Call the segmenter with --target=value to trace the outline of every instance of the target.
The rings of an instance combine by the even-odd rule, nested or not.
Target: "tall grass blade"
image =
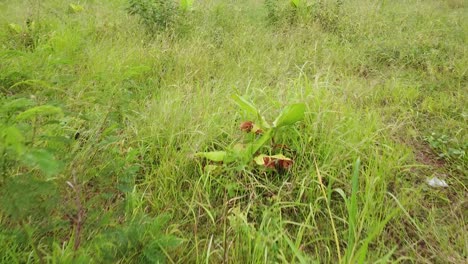
[[[360,162],[360,158],[357,158],[354,165],[352,179],[352,190],[350,200],[348,204],[348,243],[346,253],[346,258],[349,262],[352,258],[354,253],[356,236],[356,223],[358,218],[358,214],[357,195],[359,187],[359,176]]]

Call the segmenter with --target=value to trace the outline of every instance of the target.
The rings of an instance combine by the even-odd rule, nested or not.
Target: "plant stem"
[[[314,162],[318,179],[319,180],[320,188],[322,192],[323,196],[326,200],[326,203],[327,209],[331,223],[334,236],[339,263],[342,263],[341,251],[340,249],[338,237],[334,221],[332,215],[330,206],[327,197],[320,172],[314,154]]]

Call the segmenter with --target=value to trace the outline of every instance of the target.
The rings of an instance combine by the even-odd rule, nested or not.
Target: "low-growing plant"
[[[54,219],[54,212],[59,206],[60,196],[55,177],[61,170],[61,163],[56,159],[54,151],[48,147],[47,132],[47,126],[58,123],[63,114],[61,108],[50,105],[36,105],[33,100],[22,98],[11,100],[0,98],[0,147],[0,202],[4,205],[0,209],[0,213],[8,222],[11,228],[17,229],[19,233],[25,236],[25,242],[32,250],[37,262],[43,262],[43,256],[37,245],[36,237],[41,237],[60,226],[60,220]]]
[[[255,121],[245,121],[240,125],[240,129],[248,134],[247,142],[243,144],[237,143],[223,151],[199,152],[194,155],[216,162],[221,162],[225,164],[232,163],[236,163],[244,167],[252,161],[259,165],[266,167],[280,170],[289,169],[293,163],[292,159],[283,155],[283,153],[268,153],[259,151],[268,143],[273,143],[274,137],[281,128],[292,126],[296,123],[304,119],[305,104],[301,103],[292,104],[285,107],[272,124],[268,123],[260,112],[252,103],[237,95],[233,95],[232,98],[237,105],[250,117],[254,118]]]
[[[45,105],[35,106],[33,101],[23,98],[19,99],[8,101],[0,108],[0,151],[2,155],[0,158],[4,173],[7,173],[7,164],[14,162],[18,162],[32,169],[38,169],[48,176],[53,176],[59,172],[60,166],[53,154],[45,148],[38,147],[39,129],[41,125],[50,122],[63,115],[61,108],[50,105]]]
[[[433,133],[431,135],[424,137],[425,141],[428,142],[431,148],[438,153],[438,155],[440,158],[457,160],[456,159],[464,160],[466,154],[467,144],[464,145],[460,144],[456,144],[456,140],[444,134]]]
[[[96,239],[95,243],[96,251],[100,259],[106,262],[118,262],[119,260],[126,259],[130,262],[137,263],[165,263],[167,260],[167,251],[176,247],[182,243],[180,239],[173,235],[165,233],[164,229],[171,217],[169,214],[163,214],[151,219],[145,215],[138,216],[124,227],[117,227],[111,228],[104,234]]]
[[[265,0],[265,4],[267,11],[267,18],[269,23],[274,24],[293,24],[297,19],[300,14],[300,12],[305,10],[306,6],[303,0],[289,0],[289,2],[280,0]]]
[[[174,26],[177,20],[178,14],[178,10],[176,4],[173,0],[129,0],[129,5],[127,9],[129,14],[138,16],[140,23],[144,25],[146,29],[150,32],[155,32],[163,30],[170,28]],[[188,8],[189,4],[184,5]]]
[[[68,9],[68,13],[72,14],[79,13],[84,11],[84,7],[82,5],[70,3]]]
[[[184,12],[190,11],[192,9],[194,0],[180,0],[180,9]]]
[[[38,37],[38,26],[36,22],[28,17],[24,25],[17,24],[13,23],[8,24],[9,40],[10,46],[15,49],[19,49],[34,50],[37,45]]]
[[[267,11],[267,18],[270,24],[295,24],[298,22],[307,23],[314,22],[320,25],[324,31],[335,33],[339,30],[339,19],[342,14],[341,11],[343,4],[342,0],[331,1],[323,0],[317,0],[313,1],[309,0],[291,0],[287,1],[281,0],[265,0],[265,4]]]

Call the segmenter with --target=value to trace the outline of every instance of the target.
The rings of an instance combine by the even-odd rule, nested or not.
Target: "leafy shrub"
[[[155,32],[168,29],[174,26],[177,20],[178,15],[178,11],[177,6],[174,1],[170,0],[129,0],[128,12],[129,14],[138,16],[141,24],[143,24],[149,32]],[[189,6],[187,3],[187,8]]]
[[[14,49],[19,49],[34,50],[37,45],[39,33],[38,35],[38,26],[35,21],[31,19],[27,19],[24,26],[17,24],[12,23],[8,24],[9,42],[9,46]]]
[[[62,165],[56,158],[51,139],[53,131],[60,127],[59,120],[63,114],[61,108],[47,104],[36,106],[34,101],[25,98],[13,99],[0,98],[0,148],[0,202],[4,205],[0,209],[0,214],[3,224],[18,231],[14,237],[21,236],[25,237],[23,244],[30,245],[37,261],[42,261],[42,254],[36,244],[51,232],[61,229],[64,221],[60,219],[60,195],[55,176],[60,172]]]
[[[170,249],[177,247],[181,241],[173,235],[165,234],[164,227],[170,219],[170,215],[164,214],[154,218],[150,218],[146,216],[140,216],[123,227],[118,227],[110,229],[107,233],[101,236],[95,241],[99,258],[108,262],[117,262],[122,259],[129,258],[128,261],[134,263],[166,263],[166,257],[165,252]]]
[[[299,15],[300,11],[305,9],[305,5],[303,5],[303,1],[297,0],[291,0],[288,4],[288,1],[276,0],[265,0],[265,4],[267,11],[267,19],[270,24],[291,24],[295,23]]]
[[[460,142],[455,138],[452,138],[444,134],[438,134],[434,132],[431,135],[424,137],[425,140],[430,146],[438,155],[441,158],[452,160],[457,160],[463,161],[466,157],[466,151],[468,148],[468,144],[465,142],[464,144]]]
[[[8,101],[0,108],[0,152],[4,154],[0,158],[1,165],[5,168],[4,173],[6,173],[7,164],[19,162],[31,169],[38,169],[47,176],[52,176],[58,173],[60,167],[53,154],[46,149],[38,147],[42,142],[38,139],[40,135],[40,126],[55,119],[55,117],[63,115],[62,110],[57,107],[49,105],[33,106],[34,102],[24,98]]]
[[[306,23],[317,22],[325,31],[332,32],[336,32],[339,28],[339,19],[341,15],[341,9],[343,4],[342,0],[331,1],[323,0],[317,0],[313,1],[309,0],[291,0],[287,1],[283,0],[265,0],[265,6],[267,10],[267,19],[270,24],[294,24],[298,22]]]

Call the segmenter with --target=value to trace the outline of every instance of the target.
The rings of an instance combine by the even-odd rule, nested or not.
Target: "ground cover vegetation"
[[[0,7],[0,263],[465,263],[467,259],[467,94],[467,3],[461,0],[393,1],[348,0],[193,0],[171,1],[155,0],[73,1],[51,0],[1,0]],[[433,176],[444,180],[449,187],[435,189],[425,182]]]

